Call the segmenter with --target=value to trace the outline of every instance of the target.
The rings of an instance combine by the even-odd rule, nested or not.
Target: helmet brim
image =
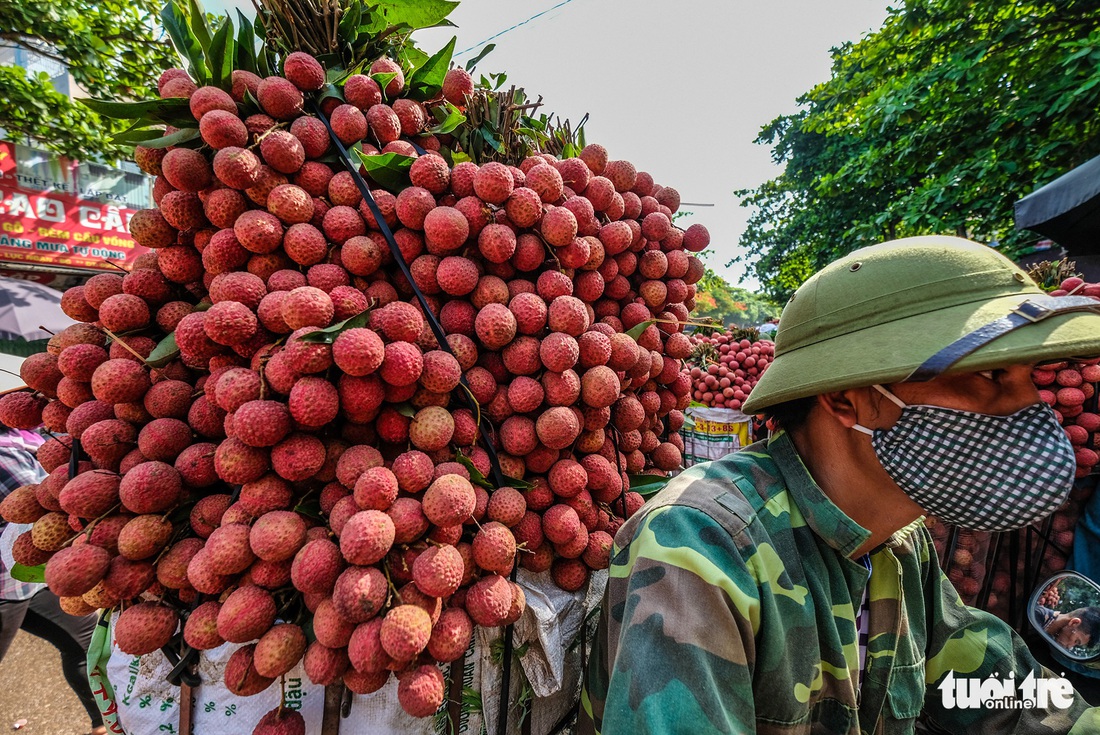
[[[744,403],[742,410],[749,414],[760,413],[774,405],[819,394],[859,387],[903,381],[927,360],[948,345],[1009,313],[1027,298],[1027,294],[1014,294],[981,302],[957,305],[880,324],[777,354]],[[947,373],[961,373],[1078,357],[1082,358],[1100,356],[1100,313],[1071,313],[1051,317],[1016,329],[996,339],[955,363]]]

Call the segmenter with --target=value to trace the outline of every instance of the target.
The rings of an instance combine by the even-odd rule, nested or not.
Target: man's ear
[[[817,396],[818,405],[821,409],[840,423],[844,427],[850,429],[860,422],[858,416],[858,411],[855,400],[859,400],[857,393],[860,389],[849,389],[851,390],[840,391],[821,394]]]
[[[1068,621],[1067,625],[1071,626],[1075,628],[1080,626],[1083,620],[1079,617],[1073,617]]]

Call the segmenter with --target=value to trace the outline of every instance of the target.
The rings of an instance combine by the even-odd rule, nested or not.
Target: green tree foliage
[[[92,96],[115,99],[155,99],[159,71],[180,64],[157,21],[161,3],[151,0],[0,0],[0,48],[29,50],[67,66],[75,83]],[[11,139],[30,138],[37,146],[78,159],[113,159],[124,151],[111,141],[111,134],[125,127],[120,122],[106,120],[53,88],[46,73],[31,74],[19,66],[0,64],[0,125]]]
[[[841,254],[878,241],[917,234],[955,234],[986,242],[998,241],[1010,256],[1036,236],[1013,231],[1013,201],[1100,153],[1100,26],[1095,22],[1100,5],[1096,0],[1022,0],[1010,3],[981,3],[970,0],[905,0],[892,9],[882,28],[857,42],[834,49],[832,77],[800,98],[801,111],[775,119],[763,129],[756,141],[772,147],[774,161],[785,166],[784,173],[755,189],[737,192],[754,211],[740,242],[751,270],[769,296],[781,302],[809,275]]]
[[[692,318],[720,320],[724,326],[734,325],[742,327],[758,326],[772,317],[779,316],[781,309],[776,304],[761,296],[744,289],[730,285],[725,279],[718,275],[711,268],[706,268],[703,277],[697,284],[696,307]]]

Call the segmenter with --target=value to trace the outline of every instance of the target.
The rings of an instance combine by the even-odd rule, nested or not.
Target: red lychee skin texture
[[[54,594],[63,597],[82,595],[91,589],[102,580],[110,565],[111,555],[107,550],[88,544],[68,547],[57,551],[46,564],[45,573],[46,583]]]
[[[126,609],[120,614],[114,626],[115,642],[121,651],[130,655],[140,656],[157,650],[166,645],[178,626],[178,616],[175,611],[164,605],[151,602],[143,602]]]
[[[480,199],[488,203],[500,205],[506,201],[514,189],[515,183],[511,173],[506,165],[495,162],[489,162],[480,168],[474,176],[473,186],[475,192]]]
[[[350,104],[344,104],[336,107],[330,117],[330,122],[338,138],[347,146],[360,141],[366,137],[368,130],[367,118],[358,108]]]
[[[380,376],[387,384],[397,387],[414,384],[418,381],[423,369],[423,360],[422,353],[416,345],[407,342],[399,341],[386,344],[384,359],[379,371]]]
[[[282,308],[282,316],[288,327],[295,330],[306,327],[327,327],[331,321],[334,313],[334,307],[331,298],[323,290],[310,286],[305,286],[294,289],[286,296]]]
[[[219,181],[233,189],[240,190],[245,190],[256,184],[260,175],[261,163],[258,157],[251,151],[236,147],[227,147],[218,151],[213,160],[213,170]]]
[[[183,148],[175,148],[167,153],[162,162],[163,175],[176,189],[186,192],[197,192],[208,187],[211,183],[212,173],[211,165],[201,153],[195,150]]]
[[[272,448],[271,455],[272,468],[282,477],[293,482],[302,481],[312,476],[324,465],[326,454],[323,442],[312,434],[294,433]]]
[[[102,304],[99,311],[99,319],[104,328],[117,334],[141,328],[147,325],[150,321],[150,313],[148,305],[144,300],[137,296],[129,294],[117,294],[107,298]]]
[[[216,601],[211,600],[203,603],[190,613],[184,627],[183,633],[185,642],[190,646],[198,650],[208,650],[223,645],[224,641],[217,632],[216,621],[221,605]]]
[[[478,566],[488,571],[500,574],[506,574],[511,570],[516,552],[516,541],[508,527],[498,522],[492,521],[482,525],[473,541],[473,549],[474,559]]]
[[[281,562],[291,559],[304,544],[306,536],[306,526],[301,517],[294,511],[276,510],[263,514],[252,526],[249,543],[252,550],[260,559],[271,562]]]
[[[442,88],[443,95],[448,101],[457,106],[464,108],[466,104],[466,96],[473,93],[474,86],[472,76],[464,69],[457,67],[447,71]]]
[[[303,188],[290,184],[284,184],[274,188],[268,196],[267,205],[269,212],[275,215],[284,223],[290,225],[310,222],[313,215],[314,205],[312,197]]]
[[[398,689],[398,700],[404,711],[414,717],[428,717],[434,714],[443,703],[445,682],[443,675],[438,668],[432,665],[423,665],[407,673],[399,680]]]
[[[295,555],[291,570],[291,578],[296,589],[304,593],[331,594],[338,576],[343,567],[343,560],[338,545],[327,539],[316,539],[306,543]]]
[[[383,146],[398,139],[401,133],[401,125],[400,120],[392,108],[385,104],[377,104],[368,109],[366,116],[371,134],[378,144]]]
[[[463,215],[456,208],[441,206],[428,211],[423,221],[423,227],[428,246],[433,253],[440,254],[452,253],[458,251],[466,241],[470,233],[469,223]]]
[[[581,559],[571,559],[559,558],[554,561],[550,571],[555,584],[568,591],[575,591],[581,589],[588,580],[589,573],[588,568]]]
[[[262,254],[274,252],[282,243],[284,231],[283,225],[276,216],[270,213],[258,210],[251,210],[240,215],[234,224],[233,231],[239,243],[249,252]]]
[[[241,147],[247,144],[249,135],[248,131],[245,125],[235,113],[228,112],[221,110],[211,110],[199,122],[200,135],[204,141],[216,150],[228,147]]]
[[[381,571],[374,567],[363,567],[353,566],[345,570],[337,580],[333,594],[333,604],[337,612],[346,620],[353,623],[365,622],[376,615],[381,608],[388,594],[386,578]]]
[[[345,98],[349,104],[353,104],[361,110],[365,111],[382,102],[382,92],[377,82],[369,76],[361,74],[351,75],[345,82],[344,91]]]
[[[379,630],[379,639],[384,651],[396,661],[410,661],[426,647],[431,634],[432,622],[428,612],[418,606],[410,604],[401,604],[391,609],[386,615]]]
[[[254,656],[254,664],[261,675],[272,678],[277,677],[287,672],[297,664],[305,653],[307,642],[305,635],[298,625],[281,623],[275,625],[258,640]]]
[[[393,521],[386,513],[378,510],[365,510],[354,514],[345,524],[340,533],[340,549],[345,559],[354,564],[363,565],[373,564],[382,559],[388,553],[394,542],[395,528]]]
[[[309,428],[320,428],[334,420],[339,412],[339,400],[336,387],[331,383],[321,378],[305,377],[296,382],[290,393],[288,404],[291,416],[299,425]]]
[[[464,609],[452,607],[443,610],[433,627],[432,634],[427,647],[429,654],[438,661],[445,663],[456,660],[467,650],[473,631],[473,622]]]
[[[456,592],[461,583],[464,570],[462,556],[454,546],[446,545],[442,546],[431,546],[417,557],[413,564],[412,575],[418,589],[425,594],[434,597],[445,598]]]
[[[257,639],[271,627],[275,620],[276,610],[275,602],[269,591],[254,586],[239,587],[225,599],[219,612],[217,622],[218,633],[228,642],[241,643]]]
[[[291,417],[286,405],[278,401],[266,400],[252,400],[241,404],[234,414],[234,435],[250,447],[271,447],[277,444],[287,436],[292,428]]]
[[[302,92],[291,82],[284,78],[272,76],[264,79],[259,86],[257,92],[257,98],[265,113],[278,120],[292,120],[300,114],[304,103]]]
[[[444,475],[433,482],[424,493],[423,508],[425,516],[436,526],[448,527],[464,523],[474,511],[477,499],[472,486],[468,480],[459,475]]]
[[[277,130],[266,134],[260,142],[260,150],[265,162],[275,171],[284,174],[292,174],[297,172],[305,162],[306,154],[304,147],[301,142],[289,132]]]
[[[207,113],[215,110],[219,110],[231,113],[236,116],[237,108],[229,94],[217,87],[205,86],[197,89],[191,96],[189,102],[190,111],[200,122]]]
[[[325,75],[324,70],[318,61],[310,55],[303,52],[293,52],[287,56],[284,62],[284,76],[300,90],[305,91],[314,91],[320,89],[325,84]]]
[[[472,585],[467,593],[466,602],[466,610],[474,622],[485,627],[495,627],[501,624],[509,614],[513,602],[514,594],[508,582],[504,577],[497,575],[486,575]]]
[[[415,160],[410,169],[410,179],[413,185],[425,188],[433,194],[438,195],[443,194],[448,188],[450,180],[450,170],[442,156],[426,155]]]
[[[154,513],[166,511],[177,503],[182,490],[182,480],[178,471],[171,465],[156,460],[140,464],[132,469],[123,477],[119,490],[120,499],[127,509],[135,513]]]

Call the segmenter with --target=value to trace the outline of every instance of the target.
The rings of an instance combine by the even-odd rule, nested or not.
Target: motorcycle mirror
[[[1032,595],[1028,608],[1028,618],[1031,624],[1052,647],[1069,659],[1080,662],[1094,661],[1100,657],[1100,585],[1076,572],[1066,571],[1055,575],[1037,588]]]

